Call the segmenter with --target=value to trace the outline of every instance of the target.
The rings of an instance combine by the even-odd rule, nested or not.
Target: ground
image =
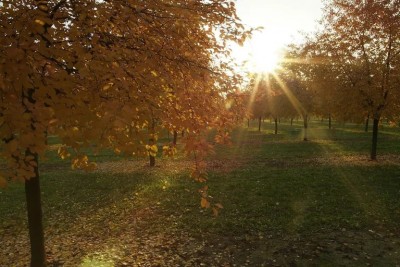
[[[279,126],[281,132],[277,135],[272,134],[273,124],[265,122],[260,133],[254,128],[240,128],[233,132],[234,145],[230,147],[216,147],[216,153],[208,159],[208,183],[214,203],[221,203],[224,207],[216,218],[211,211],[202,209],[197,191],[202,185],[188,178],[192,162],[181,154],[174,159],[159,157],[155,168],[149,168],[145,159],[124,159],[105,153],[95,157],[98,162],[98,169],[91,173],[72,171],[68,163],[55,159],[53,151],[41,166],[42,194],[47,253],[49,266],[369,266],[400,266],[400,128],[382,128],[379,136],[378,161],[369,161],[368,156],[371,133],[364,133],[362,124],[335,125],[335,129],[329,130],[324,122],[314,121],[311,126],[308,143],[301,140],[301,122],[292,125],[283,121]],[[19,184],[11,184],[8,189],[0,191],[0,266],[28,266],[29,256],[23,186]]]

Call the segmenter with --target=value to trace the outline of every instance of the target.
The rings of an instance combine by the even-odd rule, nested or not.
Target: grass
[[[313,121],[309,131],[309,141],[303,142],[301,122],[279,124],[279,134],[273,135],[273,124],[264,121],[262,131],[258,133],[256,122],[248,129],[237,129],[233,134],[234,145],[230,147],[217,147],[216,154],[209,157],[209,192],[215,203],[222,203],[224,207],[218,217],[213,217],[210,212],[200,208],[197,191],[200,185],[189,178],[189,162],[182,157],[175,160],[158,158],[158,167],[152,169],[146,166],[146,162],[135,159],[126,161],[107,152],[97,155],[101,169],[93,173],[71,171],[66,163],[60,162],[51,151],[48,160],[54,165],[46,165],[41,169],[43,208],[50,266],[201,266],[395,266],[400,264],[400,201],[400,129],[384,126],[379,136],[378,151],[378,162],[368,161],[371,133],[363,132],[363,126],[354,124],[334,125],[335,129],[327,130],[327,123]],[[28,260],[28,252],[23,185],[12,183],[8,189],[0,191],[0,239],[0,266],[25,266]]]

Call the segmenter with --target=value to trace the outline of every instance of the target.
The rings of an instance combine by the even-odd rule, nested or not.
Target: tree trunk
[[[150,167],[154,167],[155,165],[155,157],[151,155],[149,155],[150,163]]]
[[[249,129],[250,125],[250,119],[247,119],[247,126]]]
[[[260,115],[259,120],[259,124],[258,131],[261,131],[261,126],[262,118]]]
[[[292,127],[293,124],[293,118],[291,118],[290,123]]]
[[[42,220],[41,195],[39,175],[38,167],[38,155],[29,151],[26,152],[27,156],[33,156],[36,163],[36,167],[34,167],[34,176],[29,179],[25,181],[25,190],[27,206],[28,224],[30,241],[31,257],[30,267],[42,267],[46,266],[45,256],[44,235]]]
[[[303,140],[306,141],[308,141],[307,131],[308,127],[308,116],[306,113],[306,116],[305,114],[303,118],[304,122],[304,136]]]
[[[329,125],[329,129],[333,128],[332,127],[332,119],[331,114],[329,114],[328,121]]]
[[[177,143],[177,139],[178,135],[177,131],[174,131],[173,140],[173,144],[176,145]]]
[[[371,160],[376,160],[377,158],[377,147],[378,135],[379,117],[377,118],[374,117],[373,122],[373,128],[372,141],[371,156]]]
[[[369,125],[369,121],[370,115],[369,112],[365,121],[365,132],[368,132]]]
[[[275,120],[275,136],[278,132],[278,119],[277,118],[273,119]]]
[[[185,133],[184,129],[181,134],[182,137],[184,137]]]

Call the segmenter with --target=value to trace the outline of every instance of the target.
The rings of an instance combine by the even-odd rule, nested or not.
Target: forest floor
[[[335,129],[328,130],[325,122],[314,121],[309,131],[309,142],[302,141],[302,130],[300,122],[292,125],[282,121],[277,135],[272,134],[273,124],[264,121],[262,132],[257,132],[256,123],[249,128],[238,129],[233,134],[233,145],[229,147],[217,146],[215,155],[210,156],[207,167],[209,192],[214,203],[221,203],[224,207],[216,218],[210,210],[201,209],[198,190],[202,185],[189,178],[193,162],[179,153],[175,159],[158,157],[156,167],[150,168],[144,159],[125,159],[106,153],[96,156],[99,169],[90,173],[71,170],[69,164],[55,158],[55,151],[50,151],[48,160],[41,165],[42,196],[48,266],[225,266],[400,266],[400,129],[385,126],[380,130],[377,161],[370,161],[368,155],[370,147],[371,133],[364,133],[362,124],[335,125]],[[29,246],[23,185],[14,183],[0,192],[0,267],[29,266]]]

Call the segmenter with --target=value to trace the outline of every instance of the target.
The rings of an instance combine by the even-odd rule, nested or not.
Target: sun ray
[[[282,89],[285,94],[288,98],[291,103],[298,113],[300,115],[301,115],[305,113],[305,109],[303,106],[297,98],[292,92],[290,89],[285,83],[277,74],[273,73],[272,74],[274,78],[275,78],[279,85]]]
[[[251,108],[254,102],[257,91],[257,87],[258,87],[260,82],[262,78],[262,75],[256,73],[255,80],[253,87],[251,91],[250,99],[248,104],[247,107],[247,112],[250,112],[251,110]]]

